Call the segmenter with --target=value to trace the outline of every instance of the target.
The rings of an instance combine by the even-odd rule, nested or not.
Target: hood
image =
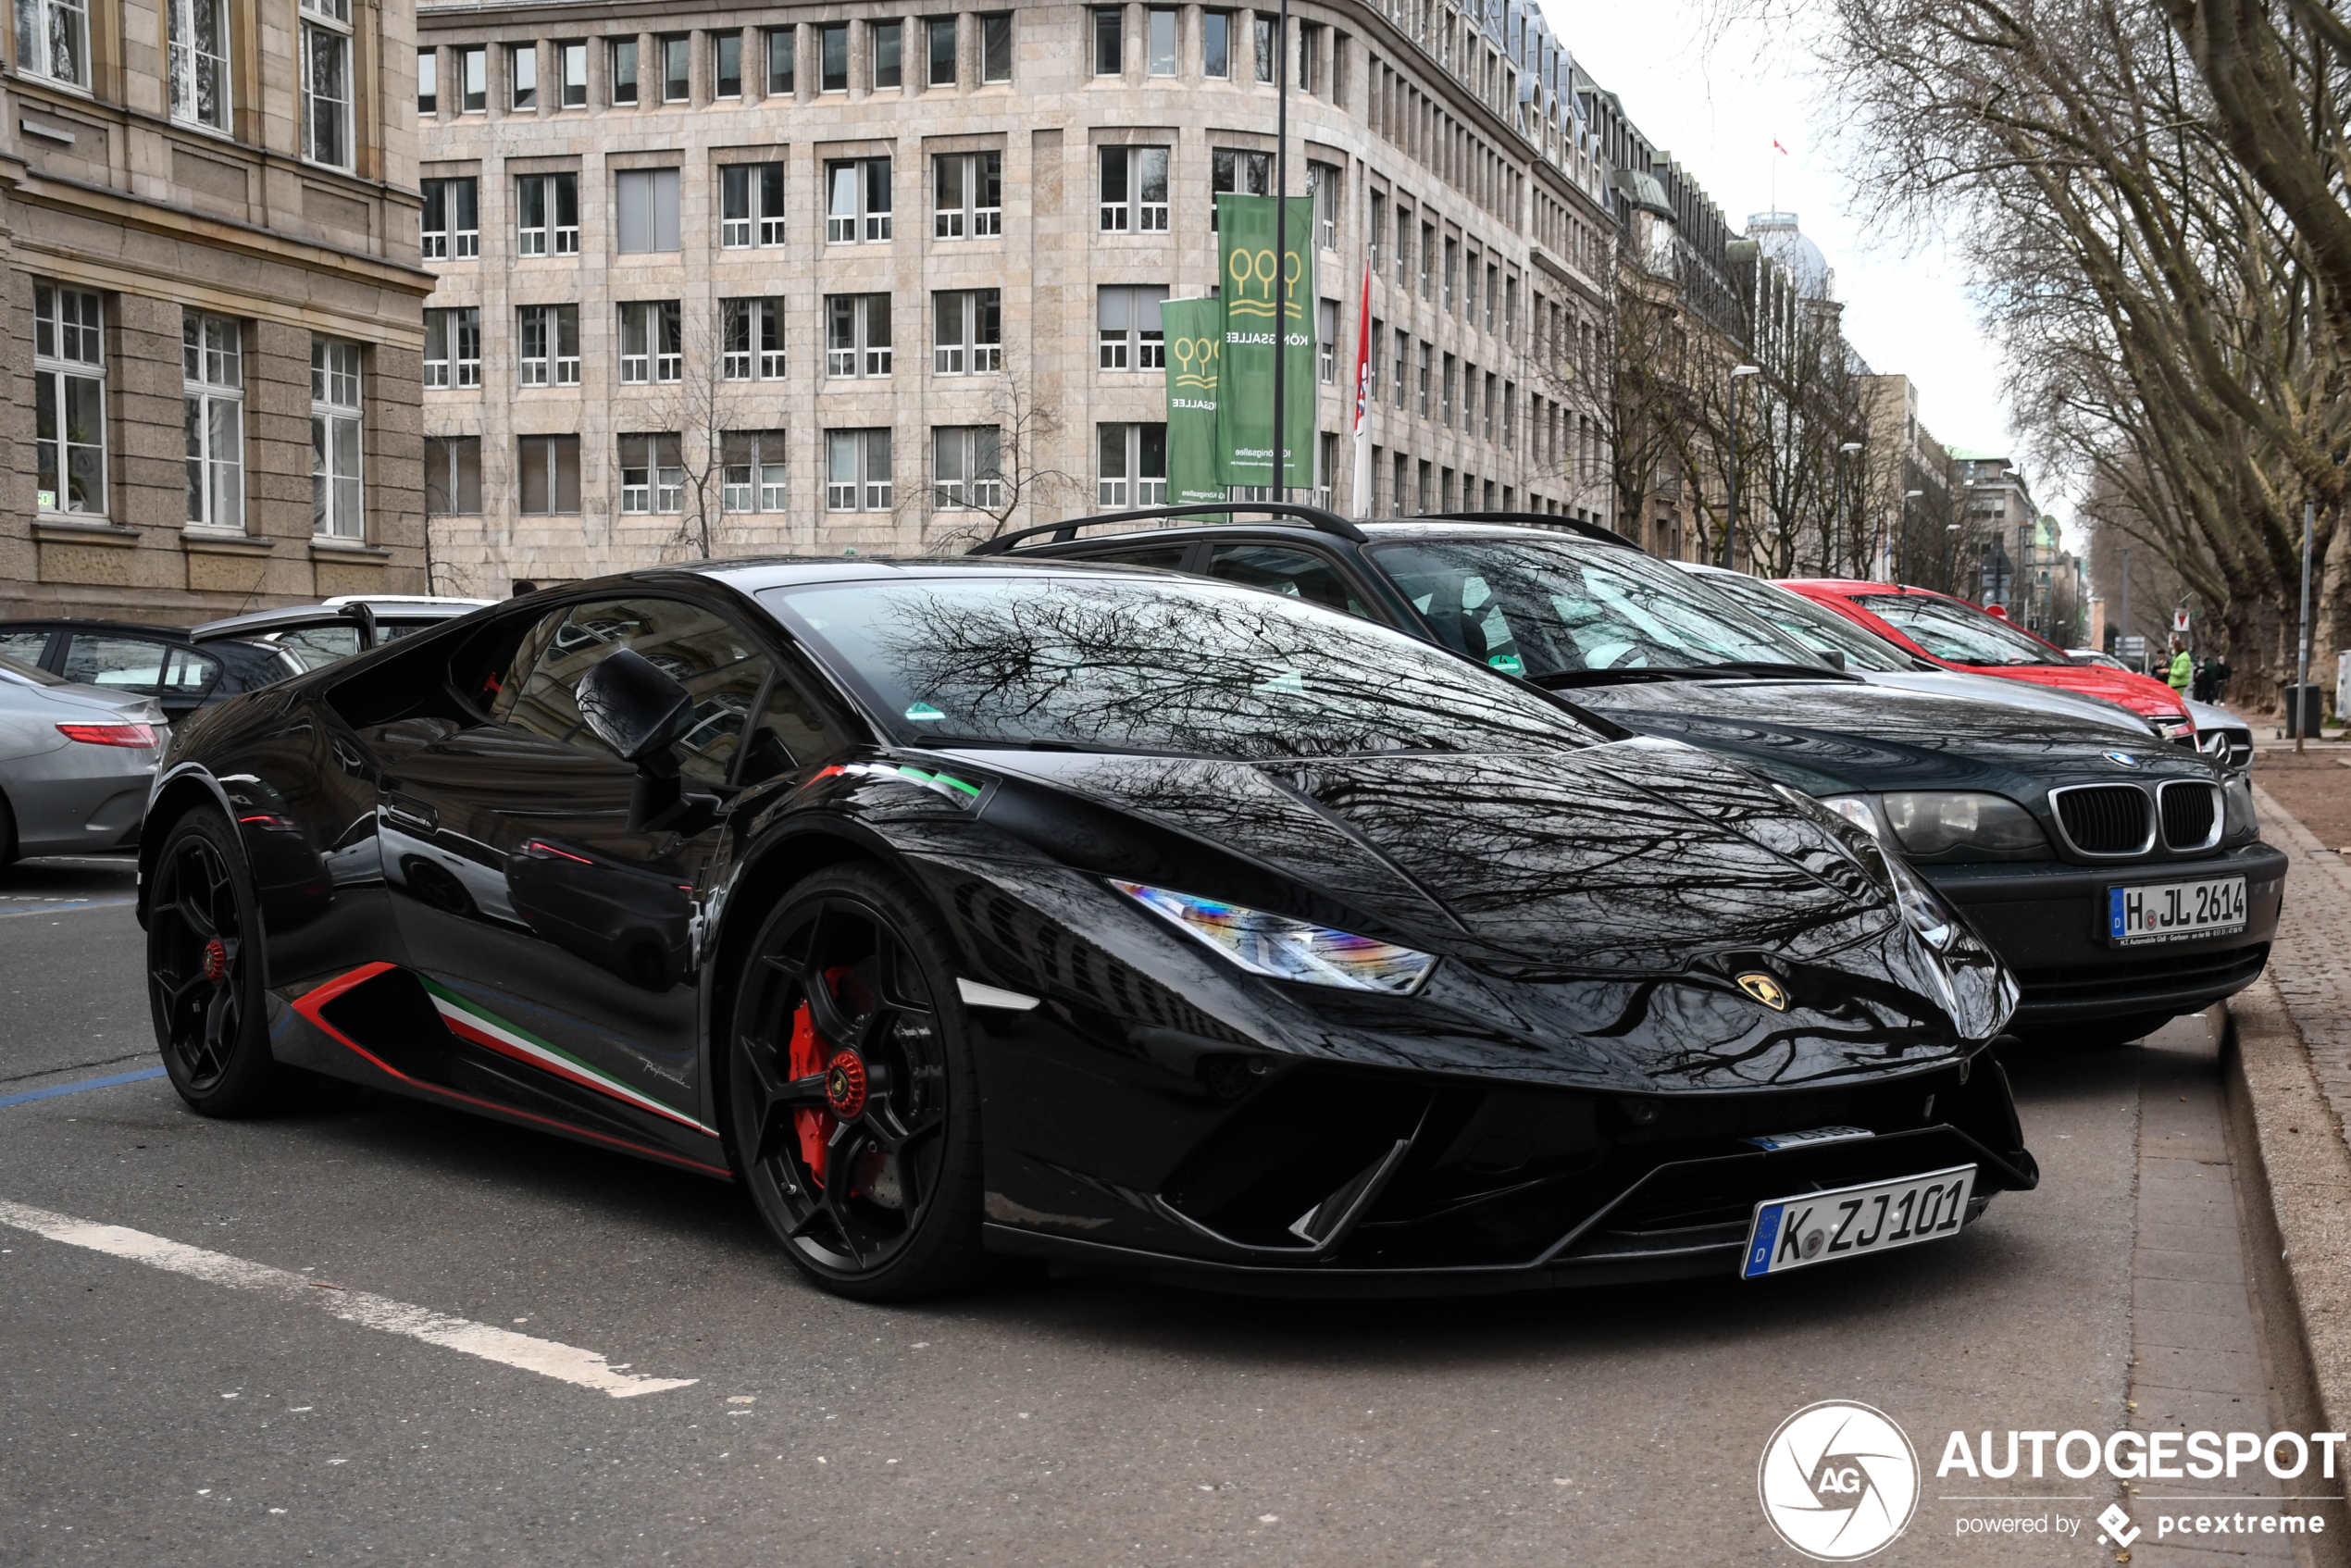
[[[2172,716],[2183,713],[2183,698],[2165,684],[2146,677],[2097,666],[2046,665],[2043,666],[1982,666],[1982,672],[1990,678],[2025,681],[2048,688],[2105,699],[2141,714]]]
[[[1913,789],[1980,789],[2031,800],[2060,781],[2116,777],[2118,765],[2108,753],[2120,750],[2136,760],[2132,778],[2174,764],[2185,774],[2205,772],[2195,755],[2140,728],[2129,736],[2111,725],[2059,714],[1852,682],[1721,680],[1664,682],[1579,689],[1573,698],[1640,733],[1674,739],[1732,756],[1810,794]]]
[[[2127,735],[2133,741],[2158,738],[2144,716],[2118,702],[2024,680],[2005,679],[1941,668],[1856,673],[1871,684],[1933,696],[1962,698],[2047,714],[2059,714]]]

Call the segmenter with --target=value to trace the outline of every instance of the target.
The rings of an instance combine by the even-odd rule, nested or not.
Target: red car
[[[1944,667],[1963,672],[2013,678],[2114,702],[2149,720],[2166,739],[2194,746],[2195,728],[2179,693],[2161,681],[2126,670],[2074,661],[2064,650],[2027,630],[1956,597],[1919,588],[1847,579],[1785,579],[1780,585],[1842,614],[1894,644]]]

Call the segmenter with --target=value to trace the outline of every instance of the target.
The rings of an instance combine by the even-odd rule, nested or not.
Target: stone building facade
[[[432,281],[417,266],[413,120],[414,19],[405,0],[18,0],[0,19],[0,464],[9,497],[0,511],[0,615],[65,614],[183,623],[334,593],[420,591],[426,579],[417,417],[421,301]]]
[[[1215,189],[1269,191],[1275,107],[1273,17],[1208,6],[1020,3],[995,11],[927,12],[859,5],[764,9],[556,1],[420,7],[417,66],[426,265],[438,275],[427,317],[423,404],[437,589],[484,593],[701,554],[914,550],[1163,494],[1161,299],[1206,296],[1216,283]],[[1540,393],[1532,366],[1571,342],[1614,249],[1603,167],[1566,110],[1566,61],[1521,6],[1484,22],[1443,4],[1380,10],[1342,1],[1293,7],[1290,191],[1315,193],[1324,372],[1316,443],[1323,492],[1343,511],[1479,505],[1584,516],[1571,416]],[[1352,493],[1351,384],[1365,263],[1372,267],[1374,493]]]

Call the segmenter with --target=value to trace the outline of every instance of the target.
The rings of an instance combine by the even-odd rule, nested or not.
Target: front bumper
[[[2249,986],[2261,974],[2278,922],[2287,855],[2258,841],[2211,857],[2091,866],[2058,862],[1917,867],[1940,894],[1964,913],[1981,936],[2008,963],[2022,996],[2010,1028],[2023,1029],[2130,1016],[2173,1016],[2198,1011]],[[2115,947],[2105,937],[2106,894],[2113,887],[2233,876],[2247,878],[2247,921],[2242,932],[2143,946]]]

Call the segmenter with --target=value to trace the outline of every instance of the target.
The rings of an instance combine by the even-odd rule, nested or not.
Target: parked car
[[[170,721],[179,722],[204,706],[271,684],[295,671],[296,666],[271,649],[228,640],[198,651],[186,628],[68,617],[0,622],[0,653],[68,681],[155,700]]]
[[[2235,772],[2245,772],[2250,768],[2254,749],[2251,727],[2224,706],[2190,698],[2183,704],[2196,728],[2198,749]],[[2109,653],[2096,649],[2069,649],[2067,653],[2082,663],[2127,671],[2130,667]]]
[[[2179,693],[2151,678],[2076,662],[2053,642],[1953,596],[1919,588],[1842,579],[1785,579],[1782,585],[1846,616],[1894,644],[1946,668],[2030,682],[2114,701],[2146,717],[2165,739],[2190,747],[2196,745],[2195,728]]]
[[[152,782],[169,733],[168,723],[155,697],[71,682],[0,653],[0,866],[21,857],[116,851],[136,841]]]
[[[991,1250],[1248,1290],[1490,1290],[1720,1271],[1754,1276],[1959,1231],[1992,1195],[2038,1179],[1990,1043],[2015,1001],[2006,969],[1909,866],[1841,815],[1699,750],[1650,740],[1388,628],[1225,583],[1024,558],[760,563],[646,571],[535,594],[333,664],[213,714],[168,765],[142,843],[142,902],[159,1047],[176,1089],[202,1114],[252,1111],[285,1064],[309,1068],[743,1183],[789,1257],[825,1288],[876,1299],[947,1287]],[[257,910],[238,837],[262,815],[330,868],[322,907],[292,927]],[[421,859],[462,842],[474,869],[423,885],[395,865],[393,832]]]
[[[317,604],[278,607],[197,625],[189,633],[192,641],[205,648],[230,640],[255,643],[281,652],[296,670],[313,669],[465,614],[494,601],[454,596],[334,596]]]
[[[2260,841],[2247,783],[2224,778],[2196,752],[2090,718],[1897,690],[1833,668],[1776,626],[1605,529],[1458,518],[1354,524],[1309,506],[1157,508],[1022,530],[975,547],[988,556],[1072,558],[1161,566],[1249,584],[1375,619],[1561,694],[1631,730],[1714,750],[1829,804],[1898,849],[2008,961],[2022,987],[2016,1032],[2052,1039],[2131,1039],[2250,985],[2263,967],[2276,922],[2286,856]],[[2177,896],[2194,917],[2149,928],[2142,913]],[[1274,513],[1281,521],[1196,524],[1202,510]],[[1082,538],[1081,529],[1124,525],[1126,531]]]
[[[1767,620],[1831,662],[1873,684],[1938,695],[1971,698],[2107,725],[2133,741],[2161,738],[2149,721],[2117,703],[2036,684],[1963,673],[1934,664],[1877,636],[1858,622],[1772,581],[1710,565],[1677,561],[1671,564]]]

